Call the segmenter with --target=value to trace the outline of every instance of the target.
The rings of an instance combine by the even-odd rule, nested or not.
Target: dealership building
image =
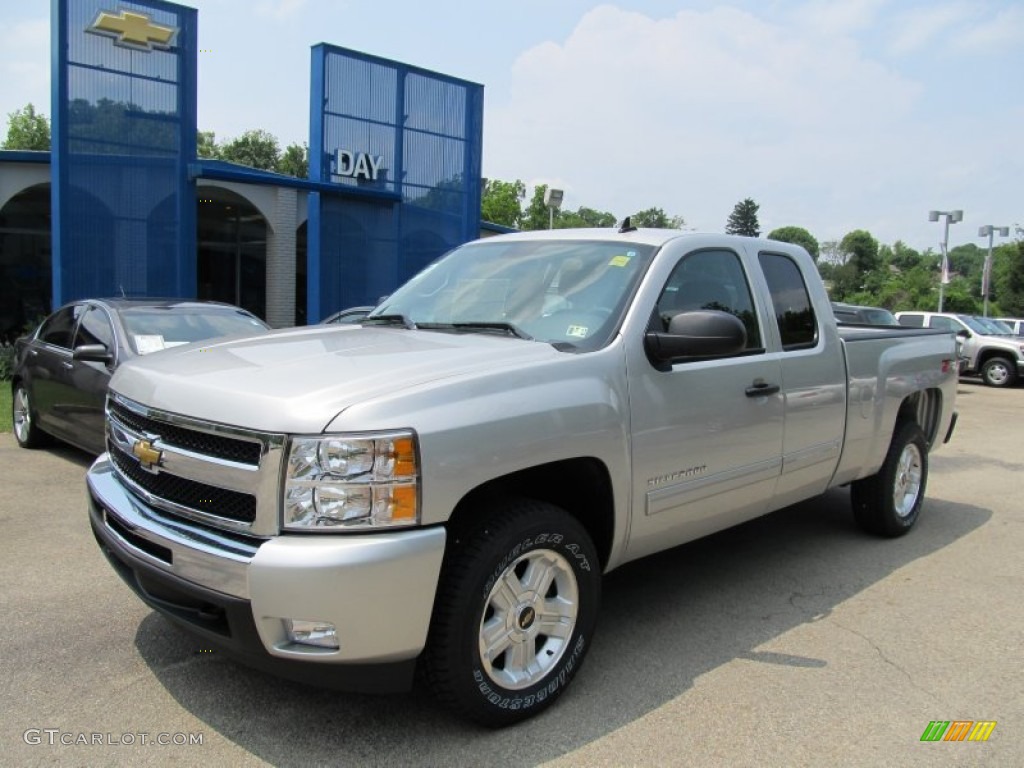
[[[90,296],[174,296],[225,301],[241,305],[280,327],[313,322],[340,308],[372,303],[453,246],[500,229],[480,222],[483,87],[478,84],[328,44],[312,47],[310,77],[309,178],[299,179],[196,156],[197,10],[157,0],[52,0],[52,148],[50,152],[0,151],[0,333],[6,334],[67,301]]]

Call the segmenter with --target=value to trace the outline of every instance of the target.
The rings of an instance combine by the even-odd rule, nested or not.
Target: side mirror
[[[114,360],[113,355],[104,344],[88,344],[75,347],[72,354],[73,359],[88,362],[94,362],[108,364]]]
[[[744,325],[737,317],[729,313],[716,310],[698,310],[674,315],[669,324],[668,332],[648,332],[645,338],[645,348],[649,357],[654,361],[662,363],[682,359],[712,358],[737,354],[746,347],[747,337]]]
[[[962,330],[957,331],[956,336],[963,338],[971,338],[971,332],[965,329],[960,329]]]

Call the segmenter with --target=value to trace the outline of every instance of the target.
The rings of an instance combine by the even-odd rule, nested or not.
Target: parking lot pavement
[[[0,574],[3,578],[1,763],[7,765],[138,765],[142,764],[527,766],[740,765],[819,766],[1024,765],[1024,609],[1024,507],[1019,498],[1019,420],[1024,408],[1024,389],[996,390],[965,383],[959,388],[960,423],[953,441],[933,456],[926,508],[916,529],[904,538],[884,542],[860,534],[851,521],[845,489],[621,569],[607,577],[599,634],[580,676],[556,707],[538,718],[501,732],[483,731],[450,718],[422,691],[399,697],[352,696],[308,688],[263,676],[209,652],[141,604],[102,559],[88,528],[83,477],[90,458],[69,449],[20,451],[9,434],[0,435]],[[996,721],[987,742],[921,742],[930,721]]]

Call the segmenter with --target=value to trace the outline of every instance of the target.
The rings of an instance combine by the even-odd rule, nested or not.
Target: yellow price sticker
[[[628,265],[630,261],[630,257],[626,255],[619,255],[612,258],[609,263],[609,266],[624,267]]]

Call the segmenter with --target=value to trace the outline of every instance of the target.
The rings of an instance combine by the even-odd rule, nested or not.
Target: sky
[[[939,250],[944,224],[928,222],[928,211],[963,209],[963,221],[949,227],[949,248],[966,243],[988,246],[978,227],[1024,225],[1024,0],[640,0],[600,3],[589,0],[428,0],[194,0],[182,4],[199,9],[199,129],[214,131],[219,142],[258,127],[277,135],[282,145],[308,140],[310,46],[323,41],[480,83],[485,87],[483,177],[564,188],[566,209],[585,206],[622,216],[652,207],[683,217],[686,228],[721,232],[734,205],[748,196],[758,202],[762,234],[787,224],[805,227],[822,243],[864,228],[883,244],[901,240],[913,248]],[[0,0],[0,21],[7,33],[0,49],[0,136],[6,129],[6,115],[30,102],[50,116],[49,0]]]

